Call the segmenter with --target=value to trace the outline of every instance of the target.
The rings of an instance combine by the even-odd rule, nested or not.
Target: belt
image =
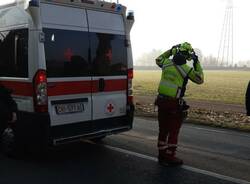
[[[164,99],[178,100],[178,98],[171,97],[166,95],[160,94],[158,94],[158,97]]]
[[[180,104],[178,105],[183,105],[184,101],[182,98],[176,98],[161,94],[158,94],[158,96],[160,99],[169,100],[176,101]]]

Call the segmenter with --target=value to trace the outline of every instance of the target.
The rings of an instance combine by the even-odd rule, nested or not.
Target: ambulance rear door
[[[121,14],[102,12],[91,10],[87,10],[89,29],[91,51],[92,73],[92,79],[93,83],[92,88],[92,95],[93,115],[92,119],[95,120],[118,117],[126,115],[127,91],[127,51],[125,45],[125,31],[123,18]]]
[[[89,61],[90,50],[87,17],[85,9],[42,3],[41,6],[41,12],[43,27],[43,31],[45,34],[45,44],[44,42],[48,84],[48,98],[49,112],[52,126],[62,125],[88,121],[89,123],[92,118],[92,101],[91,96],[92,86],[91,69]]]

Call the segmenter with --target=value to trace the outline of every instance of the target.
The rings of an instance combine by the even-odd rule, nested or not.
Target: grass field
[[[244,104],[245,93],[248,82],[250,79],[250,71],[204,71],[205,76],[205,80],[204,84],[200,85],[193,84],[190,80],[187,87],[186,96],[187,99],[201,100],[214,101],[226,103],[239,104]],[[141,71],[137,70],[134,74],[134,95],[156,95],[159,81],[161,75],[161,71]]]

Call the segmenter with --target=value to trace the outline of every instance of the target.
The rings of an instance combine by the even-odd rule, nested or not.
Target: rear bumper
[[[41,144],[46,145],[51,144],[55,145],[70,142],[76,141],[80,139],[89,139],[118,133],[130,130],[132,128],[134,113],[134,107],[135,106],[131,105],[128,111],[126,116],[111,118],[104,119],[92,121],[78,122],[70,124],[63,125],[57,126],[50,126],[50,119],[48,113],[36,113],[20,112],[18,116],[19,116],[20,121],[18,121],[16,125],[16,129],[18,133],[18,139],[24,142],[28,142],[32,144]]]
[[[126,131],[132,129],[132,124],[133,120],[127,116],[121,116],[123,117],[119,117],[104,119],[98,120],[85,122],[81,122],[64,125],[57,126],[51,127],[51,134],[53,141],[53,145],[61,144],[66,142],[70,142],[75,141],[81,139],[89,139],[118,133]]]
[[[131,129],[133,127],[129,126],[125,126],[123,127],[113,128],[109,129],[105,129],[89,133],[85,133],[77,135],[73,135],[72,133],[72,136],[68,135],[69,136],[54,137],[53,141],[53,145],[57,145],[65,143],[72,142],[76,141],[80,139],[90,139],[98,137],[102,137],[103,136],[115,134],[127,131]]]

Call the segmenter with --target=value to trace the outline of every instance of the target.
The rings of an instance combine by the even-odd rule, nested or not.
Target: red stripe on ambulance
[[[52,96],[67,95],[76,94],[87,93],[91,93],[91,81],[76,81],[72,82],[49,82],[48,85],[48,96]]]
[[[95,93],[99,92],[99,83],[98,79],[93,81],[84,81],[64,82],[49,82],[48,85],[48,96],[71,95],[69,94],[71,94],[92,93],[90,92]],[[31,97],[33,96],[33,92],[32,83],[28,82],[5,81],[4,81],[1,81],[0,83],[6,87],[13,90],[13,95],[25,96],[29,96]],[[127,80],[125,79],[116,79],[112,80],[105,80],[105,87],[103,92],[122,91],[127,89]],[[92,86],[93,83],[93,88]]]
[[[84,81],[64,82],[49,82],[48,85],[48,96],[70,95],[73,94],[92,93],[90,92],[95,93],[100,92],[99,89],[99,81],[97,80],[93,80],[95,81]],[[105,84],[104,91],[101,92],[103,92],[122,91],[127,89],[127,80],[125,79],[116,79],[112,80],[105,80]]]
[[[127,88],[127,80],[125,79],[114,79],[112,80],[105,80],[104,91],[101,92],[104,92],[121,91],[128,89]],[[96,93],[100,92],[99,89],[99,82],[98,80],[94,80],[93,83],[93,91],[91,92]]]
[[[33,90],[32,83],[28,82],[11,81],[0,81],[1,84],[5,86],[5,87],[10,89],[14,91],[12,93],[13,95],[24,96],[28,96],[32,97],[33,95]]]

